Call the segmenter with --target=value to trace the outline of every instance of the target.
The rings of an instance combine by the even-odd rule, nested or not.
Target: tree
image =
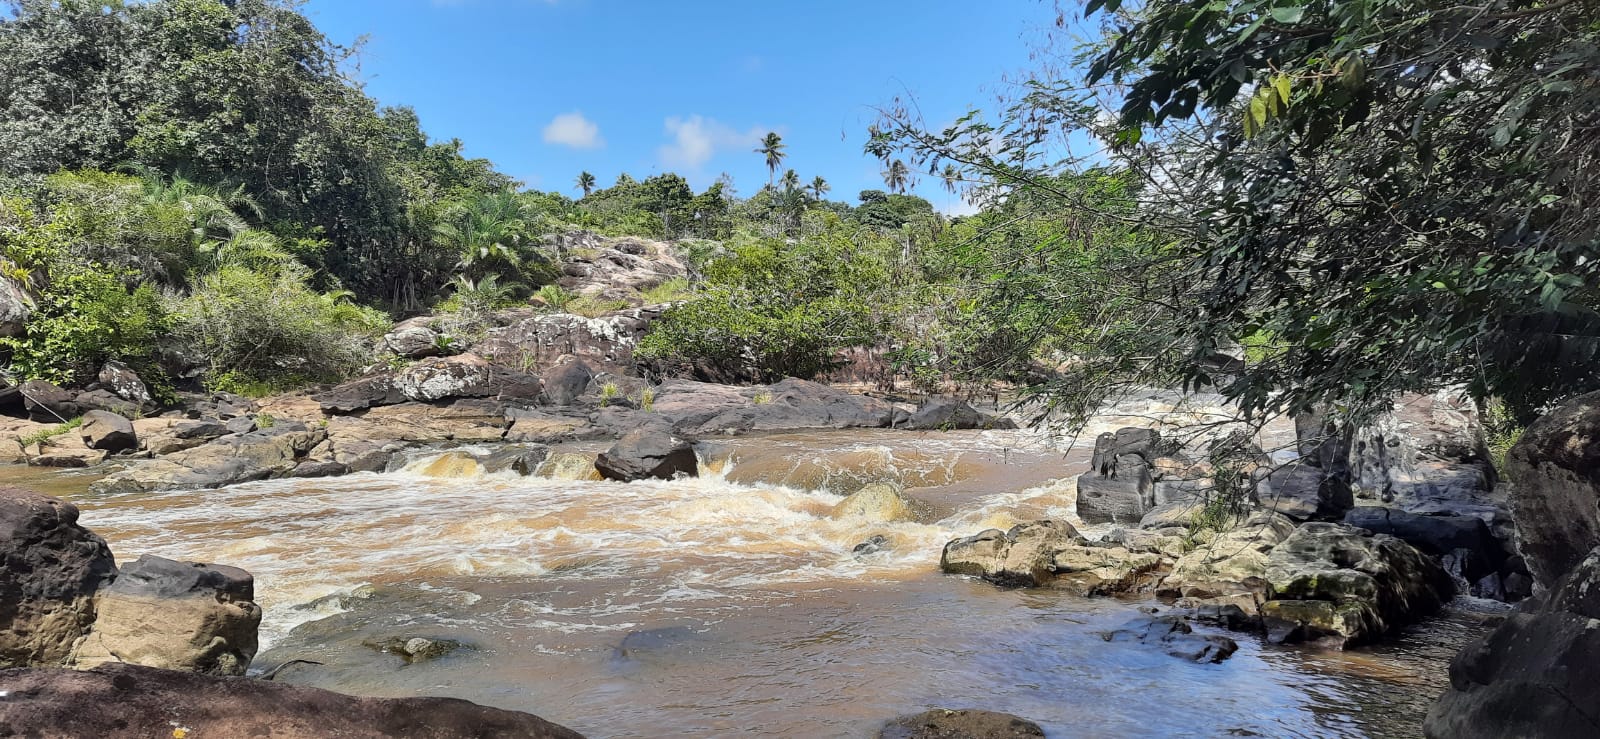
[[[537,231],[537,224],[530,218],[526,206],[514,192],[505,191],[479,196],[452,204],[435,227],[435,237],[458,254],[456,267],[464,274],[481,276],[494,272],[500,273],[520,271],[526,255],[526,246]]]
[[[583,170],[576,180],[576,188],[583,192],[584,197],[588,197],[596,186],[596,179],[592,173]]]
[[[831,189],[831,187],[822,176],[816,176],[811,182],[808,189],[813,198],[818,201],[822,201],[824,197]]]
[[[903,194],[908,184],[909,170],[905,163],[899,159],[894,159],[882,172],[886,186],[891,192]]]
[[[795,170],[791,169],[786,171],[785,175],[781,179],[780,184],[784,190],[801,190],[800,180]]]
[[[953,195],[957,192],[960,179],[960,174],[955,165],[947,163],[944,168],[940,173],[941,180],[946,191]]]
[[[769,170],[769,187],[772,183],[772,178],[785,157],[784,151],[785,147],[780,136],[774,132],[768,132],[762,140],[761,147],[754,151],[764,155],[766,165]]]

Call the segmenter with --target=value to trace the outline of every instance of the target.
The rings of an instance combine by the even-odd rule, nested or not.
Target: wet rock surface
[[[625,435],[596,459],[595,468],[607,479],[625,482],[642,479],[669,479],[681,475],[697,476],[698,460],[692,444],[657,428],[638,430]]]
[[[1592,393],[1571,400],[1531,424],[1507,455],[1509,474],[1515,481],[1511,501],[1518,527],[1520,551],[1539,586],[1549,587],[1577,565],[1600,541],[1600,393]]]
[[[580,734],[529,714],[490,708],[454,698],[364,698],[263,680],[202,675],[126,664],[106,664],[87,671],[39,669],[0,670],[0,734],[24,736],[169,737],[180,735],[198,737],[294,736],[387,737],[427,737],[437,739],[493,737],[547,739],[582,739]]]
[[[1168,654],[1185,660],[1201,663],[1220,663],[1231,657],[1238,648],[1237,642],[1227,636],[1195,633],[1188,616],[1176,615],[1148,616],[1135,619],[1115,630],[1104,633],[1102,637],[1108,641],[1132,641],[1159,648]]]

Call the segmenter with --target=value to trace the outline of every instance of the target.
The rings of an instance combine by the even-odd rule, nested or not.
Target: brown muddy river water
[[[253,572],[265,615],[259,669],[297,658],[325,664],[290,666],[277,679],[367,695],[446,695],[534,713],[596,737],[754,736],[867,737],[890,717],[931,707],[976,707],[1013,713],[1040,722],[1053,737],[1234,736],[1301,737],[1416,736],[1427,705],[1442,688],[1449,655],[1483,628],[1474,614],[1457,609],[1377,649],[1336,653],[1274,648],[1240,634],[1240,652],[1220,665],[1192,665],[1140,644],[1107,642],[1098,635],[1137,615],[1134,601],[1087,600],[1045,590],[1007,590],[938,572],[939,549],[950,538],[1046,515],[1074,520],[1071,476],[1086,468],[1087,448],[1067,451],[1028,431],[928,433],[861,431],[740,438],[703,445],[703,478],[624,484],[584,479],[590,447],[571,446],[536,477],[484,475],[454,457],[420,457],[403,472],[332,479],[261,482],[214,490],[108,496],[89,495],[71,477],[16,481],[69,496],[83,507],[82,522],[107,538],[121,561],[146,553],[236,565]],[[865,524],[828,516],[839,495],[876,480],[898,480],[932,509],[921,523]],[[362,645],[396,635],[456,639],[472,647],[414,665]],[[876,535],[888,540],[881,552],[857,555],[852,548]]]

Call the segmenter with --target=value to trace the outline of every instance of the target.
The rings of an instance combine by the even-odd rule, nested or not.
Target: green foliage
[[[69,219],[58,214],[44,221],[21,200],[0,199],[4,214],[0,223],[0,251],[15,270],[27,273],[34,290],[34,310],[24,336],[0,338],[0,346],[11,350],[11,370],[19,376],[67,384],[93,373],[107,359],[118,359],[139,365],[152,354],[157,340],[167,328],[167,317],[156,292],[149,284],[127,287],[133,275],[106,265],[72,258],[73,229]]]
[[[685,299],[692,294],[692,289],[688,280],[683,278],[672,278],[654,287],[639,292],[646,305],[656,305],[674,302]]]
[[[192,295],[171,301],[175,320],[173,336],[208,365],[212,376],[237,387],[264,382],[281,388],[284,384],[338,380],[359,369],[372,358],[371,341],[389,322],[380,312],[354,304],[347,294],[319,293],[307,286],[304,268],[288,259],[276,270],[258,271],[239,264],[227,264],[194,280]]]
[[[834,350],[874,344],[885,335],[885,301],[881,299],[890,286],[888,262],[893,244],[872,237],[858,243],[844,225],[836,222],[830,230],[792,244],[772,240],[746,239],[733,243],[726,254],[706,264],[702,290],[691,299],[668,310],[641,343],[637,354],[669,366],[696,366],[727,377],[772,380],[786,376],[811,377],[832,366]]]
[[[567,302],[564,308],[565,312],[590,318],[598,317],[613,312],[625,309],[630,305],[625,301],[603,299],[593,296],[578,296]]]
[[[534,295],[535,299],[557,312],[564,312],[569,304],[576,298],[574,294],[558,285],[551,284],[541,287]]]
[[[68,420],[63,423],[48,427],[17,438],[21,446],[26,447],[36,444],[43,444],[54,438],[64,435],[82,426],[82,416]]]

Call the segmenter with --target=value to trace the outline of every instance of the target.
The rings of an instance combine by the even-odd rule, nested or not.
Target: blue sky
[[[385,105],[412,105],[435,139],[461,138],[469,156],[490,158],[502,170],[538,189],[573,191],[573,179],[585,168],[607,185],[622,171],[640,177],[676,170],[700,190],[728,171],[742,197],[755,193],[768,177],[754,140],[770,129],[780,133],[789,147],[786,163],[807,180],[820,173],[833,185],[832,198],[852,201],[860,189],[881,188],[880,164],[860,151],[876,106],[909,92],[931,124],[944,125],[972,106],[992,108],[1003,77],[1029,67],[1027,40],[1054,17],[1050,3],[1033,0],[876,0],[789,2],[750,0],[309,0],[304,9],[332,40],[345,44],[366,36],[360,71],[369,92]],[[917,190],[943,210],[963,210],[933,179],[924,177]]]

